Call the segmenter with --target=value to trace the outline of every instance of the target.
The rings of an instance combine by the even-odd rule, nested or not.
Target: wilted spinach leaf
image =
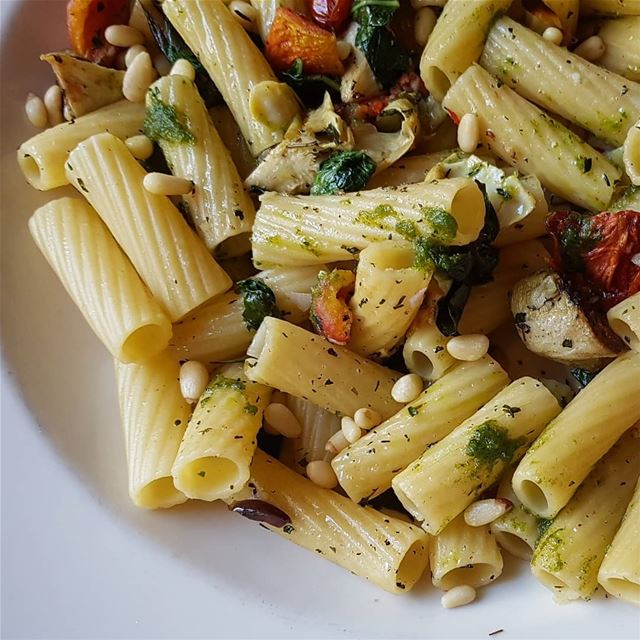
[[[376,169],[376,163],[364,151],[345,151],[335,153],[329,158],[321,163],[311,190],[312,195],[321,195],[356,191],[364,188]]]
[[[332,76],[317,74],[304,74],[303,61],[298,57],[289,69],[280,74],[281,79],[294,89],[306,106],[314,107],[319,105],[322,101],[326,91],[329,91],[333,98],[338,98],[340,94],[340,79]]]
[[[242,316],[248,328],[256,331],[266,316],[276,317],[280,317],[281,313],[277,306],[275,296],[272,290],[263,282],[257,279],[249,279],[237,283],[236,288],[243,296],[244,309]]]

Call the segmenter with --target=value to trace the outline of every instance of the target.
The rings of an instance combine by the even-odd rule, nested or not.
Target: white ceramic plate
[[[322,638],[336,637],[409,638],[484,638],[502,628],[499,638],[634,638],[639,632],[637,611],[609,597],[563,607],[553,604],[549,593],[532,579],[526,565],[507,556],[505,574],[471,606],[452,611],[443,610],[428,577],[408,596],[391,596],[215,505],[186,505],[169,511],[149,513],[132,508],[126,494],[124,456],[110,359],[98,343],[29,239],[26,222],[34,207],[57,194],[38,194],[27,186],[15,166],[15,150],[21,141],[34,133],[22,114],[27,91],[43,92],[52,80],[47,66],[37,60],[41,52],[65,47],[64,0],[0,0],[2,20],[1,62],[2,66],[2,274],[3,278],[2,533],[2,638],[199,638],[203,637]]]

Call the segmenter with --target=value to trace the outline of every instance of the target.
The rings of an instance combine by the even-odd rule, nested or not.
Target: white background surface
[[[2,397],[2,638],[138,638],[487,638],[489,633],[501,628],[500,640],[531,638],[632,638],[640,636],[638,613],[629,606],[610,599],[559,607],[551,602],[550,594],[530,577],[526,564],[508,559],[504,575],[471,606],[450,612],[440,609],[439,594],[425,580],[408,596],[391,596],[214,505],[187,505],[162,513],[141,512],[130,506],[126,495],[124,458],[110,361],[29,240],[25,223],[33,209],[48,197],[29,190],[15,167],[15,148],[32,133],[21,114],[27,90],[42,93],[52,80],[46,65],[37,61],[38,53],[66,46],[63,0],[0,1],[3,34],[1,62],[2,184],[2,336],[3,356]]]

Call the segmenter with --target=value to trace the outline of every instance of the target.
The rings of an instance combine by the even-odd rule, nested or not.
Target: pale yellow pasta
[[[283,89],[277,107],[278,115],[285,115],[290,122],[280,125],[270,124],[256,117],[251,108],[251,96],[255,88],[264,82],[278,82],[275,74],[240,22],[234,18],[222,0],[168,0],[162,4],[163,11],[208,72],[233,113],[252,152],[256,156],[266,149],[280,142],[288,125],[300,111],[294,92],[285,85],[281,85]]]
[[[480,57],[483,45],[492,22],[498,14],[507,11],[512,0],[449,0],[437,21],[424,49],[420,62],[420,74],[428,90],[438,101],[442,101],[448,89],[466,69]]]
[[[37,210],[28,222],[31,235],[69,294],[95,333],[114,357],[124,362],[141,361],[157,354],[166,347],[171,335],[171,325],[166,315],[149,293],[132,266],[94,210],[85,202],[78,199],[62,198],[51,202]]]
[[[393,478],[430,447],[446,436],[464,420],[468,418],[508,384],[508,377],[495,361],[486,356],[477,361],[461,363],[455,366],[428,388],[414,401],[342,451],[333,459],[332,465],[341,485],[351,499],[357,502],[373,498],[390,488]]]
[[[428,537],[417,527],[398,519],[389,517],[369,507],[361,507],[333,491],[319,487],[258,449],[251,465],[251,478],[246,488],[233,500],[254,499],[265,501],[289,515],[290,523],[281,528],[264,525],[285,538],[343,567],[392,593],[403,593],[413,587],[428,566]]]
[[[610,594],[640,607],[640,481],[637,482],[631,502],[628,507],[621,525],[607,551],[598,573],[598,583]]]
[[[427,532],[436,535],[483,492],[498,480],[508,465],[522,456],[527,447],[561,410],[556,398],[537,380],[525,377],[515,381],[496,395],[493,399],[431,448],[392,480],[392,487],[405,508],[419,521]]]
[[[618,191],[608,209],[611,212],[621,211],[630,209],[633,210],[640,210],[640,186],[630,185]]]
[[[374,175],[366,185],[370,189],[388,186],[401,186],[407,184],[412,184],[424,181],[428,171],[440,162],[451,155],[455,151],[450,149],[422,155],[412,156],[406,156],[397,161],[386,169]]]
[[[391,398],[391,389],[400,374],[357,355],[345,347],[333,345],[320,336],[280,319],[269,317],[264,319],[247,352],[246,375],[250,379],[312,402],[332,412],[351,416],[361,407],[372,408],[385,418],[394,414],[402,406]],[[289,366],[295,362],[296,366]]]
[[[605,21],[599,29],[598,34],[603,41],[605,48],[604,54],[597,60],[598,64],[628,79],[636,82],[640,81],[640,42],[637,35],[640,31],[640,13],[636,16],[629,16]]]
[[[264,43],[266,40],[277,11],[280,7],[290,9],[302,15],[307,14],[307,3],[303,0],[250,0],[251,5],[257,10],[257,19],[256,19],[259,35]]]
[[[257,434],[262,422],[263,411],[269,402],[271,389],[263,385],[247,380],[241,364],[231,364],[214,372],[190,419],[172,468],[175,486],[188,497],[209,501],[228,498],[241,490],[249,479],[251,460],[256,450]]]
[[[397,187],[381,188],[342,195],[294,196],[269,193],[262,196],[252,234],[252,248],[256,266],[279,265],[304,265],[353,259],[354,255],[372,243],[386,239],[401,240],[418,234],[426,237],[440,236],[445,244],[464,245],[477,238],[484,221],[484,202],[479,189],[471,179],[453,179]]]
[[[162,78],[152,85],[147,95],[147,108],[153,110],[159,101],[175,109],[177,117],[193,139],[185,143],[178,143],[161,138],[158,142],[173,174],[191,180],[193,184],[192,191],[182,197],[182,203],[198,234],[208,249],[221,258],[249,252],[249,235],[255,215],[255,209],[229,153],[216,130],[194,83],[186,77],[173,74]]]
[[[631,498],[640,472],[640,439],[628,433],[600,460],[569,502],[559,513],[539,540],[531,561],[533,575],[552,591],[556,600],[562,602],[579,598],[589,600],[598,583],[598,572],[608,547],[612,541]]]
[[[611,327],[630,348],[636,351],[640,351],[640,292],[639,292],[622,301],[609,310],[607,314],[607,319]]]
[[[640,118],[629,130],[624,142],[623,153],[623,160],[626,173],[633,185],[640,186]]]
[[[144,105],[127,101],[121,101],[75,119],[71,122],[64,122],[54,127],[45,130],[23,143],[17,151],[18,163],[25,177],[34,188],[41,190],[48,190],[68,184],[69,180],[65,172],[65,163],[70,153],[79,143],[96,134],[107,131],[123,139],[136,135],[141,132],[145,116]]]
[[[169,507],[183,502],[188,498],[174,487],[171,470],[189,418],[190,410],[180,391],[179,379],[179,365],[164,352],[154,358],[142,364],[125,364],[115,361],[116,376],[122,423],[124,431],[127,460],[129,495],[136,506],[152,509]]]
[[[472,65],[456,82],[448,92],[443,105],[460,118],[467,113],[476,113],[479,119],[481,143],[490,151],[525,174],[534,174],[545,187],[568,201],[594,211],[604,210],[611,199],[615,182],[620,178],[620,172],[607,159],[560,123],[492,76],[478,65]]]
[[[518,466],[513,478],[513,488],[519,499],[530,511],[544,518],[552,518],[566,505],[594,465],[611,447],[620,435],[640,419],[640,394],[636,393],[640,372],[640,353],[630,352],[618,357],[591,381],[568,405],[563,411],[545,430],[528,451]]]
[[[92,137],[80,144],[70,155],[66,165],[68,178],[81,194],[93,205],[148,287],[174,321],[230,287],[232,281],[210,255],[203,244],[190,229],[168,197],[152,194],[143,187],[143,180],[146,173],[121,140],[107,132]]]
[[[467,525],[462,514],[449,523],[430,543],[430,565],[433,585],[445,591],[461,585],[469,585],[476,588],[490,584],[502,574],[503,566],[503,559],[495,538],[490,532],[488,526],[474,527]]]
[[[640,15],[640,0],[581,0],[580,9],[581,14],[586,16],[591,15],[617,16],[622,15]]]
[[[255,333],[242,316],[245,310],[244,295],[238,291],[230,291],[216,298],[173,325],[173,335],[170,342],[170,349],[179,359],[195,359],[211,363],[219,362],[243,356]],[[285,319],[295,324],[301,323],[308,318],[308,313],[311,302],[310,290],[317,282],[317,275],[324,265],[295,268],[276,268],[260,272],[251,278],[264,282],[274,293],[277,307]]]
[[[359,354],[376,358],[389,356],[402,340],[409,326],[415,317],[421,305],[432,274],[432,268],[419,268],[415,266],[415,251],[405,242],[384,241],[367,246],[360,254],[356,271],[355,291],[349,303],[353,316],[349,348]]]

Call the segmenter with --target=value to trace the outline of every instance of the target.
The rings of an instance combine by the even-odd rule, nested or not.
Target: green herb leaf
[[[585,387],[598,375],[599,371],[590,371],[586,369],[580,368],[572,368],[570,371],[572,376],[576,379],[583,389]]]
[[[269,316],[276,317],[281,317],[281,313],[277,306],[275,296],[272,290],[263,282],[257,279],[249,279],[237,283],[236,290],[243,294],[243,301],[244,305],[243,318],[246,324],[247,328],[257,331],[265,317]]]
[[[367,154],[361,151],[345,151],[335,153],[321,164],[315,178],[311,191],[311,195],[321,195],[357,191],[364,188],[376,169],[376,164]]]
[[[400,5],[399,0],[355,0],[351,10],[352,16],[359,24],[367,26],[386,26],[390,21],[393,15]]]
[[[280,74],[280,78],[295,90],[306,106],[316,106],[322,103],[326,90],[336,99],[340,94],[340,79],[332,76],[319,74],[305,74],[302,59],[297,58],[289,69]]]
[[[475,459],[478,463],[489,466],[493,466],[497,462],[502,462],[509,463],[512,459],[515,453],[527,440],[523,437],[515,439],[510,439],[508,430],[500,426],[498,422],[494,420],[488,420],[475,428],[466,448],[466,454]]]
[[[174,144],[182,144],[195,142],[195,138],[187,126],[183,123],[183,116],[178,112],[174,106],[164,103],[159,96],[159,90],[156,88],[150,91],[150,99],[148,104],[143,128],[145,135],[155,142],[162,141]]]
[[[409,70],[411,66],[411,61],[407,52],[397,40],[392,31],[387,27],[361,23],[356,36],[355,45],[365,56],[378,82],[385,88],[391,87],[403,73]]]

